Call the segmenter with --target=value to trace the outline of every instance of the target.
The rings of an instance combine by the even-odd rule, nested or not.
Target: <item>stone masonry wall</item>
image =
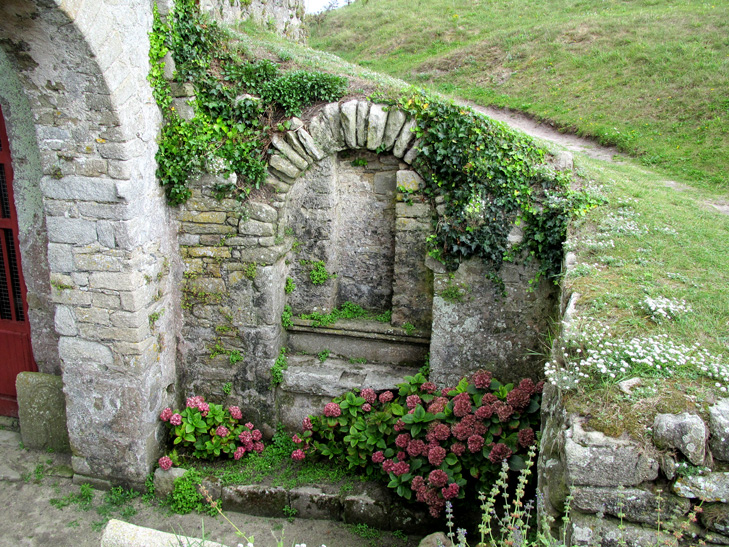
[[[55,324],[59,362],[43,365],[44,370],[62,371],[75,473],[140,485],[158,455],[160,435],[157,415],[175,390],[175,339],[163,334],[175,332],[178,316],[172,293],[175,259],[171,254],[172,237],[163,195],[156,182],[154,156],[160,117],[146,81],[152,5],[146,0],[127,2],[35,2],[27,0],[9,0],[0,4],[0,44],[8,61],[1,66],[20,84],[21,91],[12,98],[13,107],[25,101],[32,116],[34,135],[18,139],[22,131],[13,112],[10,117],[11,150],[25,150],[19,159],[37,154],[40,169],[21,170],[21,179],[16,181],[32,200],[22,197],[15,202],[21,219],[38,214],[37,200],[41,198],[48,244],[46,265],[41,251],[23,254],[23,269],[29,286],[52,287],[47,294],[55,305],[44,307],[42,300],[33,312],[44,315],[42,322]],[[21,225],[21,241],[31,239],[42,222]],[[33,330],[34,348],[42,329]],[[42,353],[53,358],[54,350]]]

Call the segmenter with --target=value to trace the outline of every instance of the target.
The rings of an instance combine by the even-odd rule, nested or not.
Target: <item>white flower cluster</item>
[[[681,315],[692,311],[691,307],[683,300],[677,300],[664,297],[653,298],[646,296],[641,303],[641,307],[648,315],[652,321],[658,324],[674,319]]]
[[[545,364],[545,373],[550,383],[568,391],[581,386],[588,388],[604,383],[616,383],[628,378],[637,377],[669,378],[676,375],[689,376],[700,375],[714,379],[721,391],[726,392],[729,385],[729,364],[722,362],[721,356],[714,356],[697,344],[689,346],[674,342],[665,335],[632,338],[628,340],[610,338],[609,327],[588,325],[563,347],[565,366],[561,366],[555,360]]]
[[[646,225],[639,225],[634,219],[640,215],[631,209],[623,208],[616,213],[611,212],[607,214],[600,224],[598,228],[600,232],[621,235],[644,235],[649,231]]]

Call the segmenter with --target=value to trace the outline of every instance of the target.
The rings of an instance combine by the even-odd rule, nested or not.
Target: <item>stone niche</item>
[[[182,282],[184,321],[178,352],[182,396],[201,394],[217,401],[240,405],[252,420],[272,428],[278,423],[297,429],[305,415],[318,412],[329,399],[353,388],[387,389],[418,371],[430,355],[431,379],[445,386],[480,368],[488,368],[507,382],[541,375],[539,359],[533,356],[555,303],[555,289],[548,281],[531,287],[537,264],[508,264],[502,270],[503,288],[489,280],[482,264],[469,260],[453,273],[428,258],[426,241],[434,226],[434,206],[417,193],[423,181],[412,165],[418,153],[414,121],[400,111],[361,100],[326,105],[307,123],[294,119],[290,130],[273,138],[267,185],[242,204],[212,197],[219,178],[206,176],[193,186],[193,198],[178,211],[180,252],[186,270]],[[350,319],[323,326],[300,315],[316,313],[327,314],[349,301],[372,313],[368,319]],[[279,386],[271,386],[271,369],[285,346],[288,367]],[[286,329],[282,328],[282,312],[293,314]],[[510,240],[517,241],[520,232],[516,229]]]

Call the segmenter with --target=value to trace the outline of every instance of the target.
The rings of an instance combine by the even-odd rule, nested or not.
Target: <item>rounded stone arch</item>
[[[431,228],[432,209],[428,203],[414,203],[401,192],[417,190],[422,181],[411,165],[418,151],[414,130],[417,122],[401,110],[363,100],[351,100],[346,102],[327,104],[309,123],[308,131],[300,120],[294,120],[294,127],[283,136],[274,137],[272,144],[276,151],[269,161],[276,189],[286,195],[278,230],[287,230],[303,240],[300,247],[309,258],[308,263],[292,262],[290,271],[294,280],[305,281],[312,262],[323,262],[330,271],[339,274],[327,285],[298,284],[306,287],[288,299],[295,313],[329,310],[347,301],[381,312],[392,310],[392,325],[413,324],[427,332],[430,328],[433,288],[433,273],[425,266],[427,234]]]
[[[29,288],[33,344],[42,372],[62,373],[75,472],[85,476],[141,484],[158,455],[158,412],[169,400],[168,387],[175,384],[174,337],[163,344],[158,332],[173,331],[177,317],[170,265],[172,234],[163,195],[156,181],[154,159],[160,116],[147,82],[149,35],[152,24],[152,2],[148,0],[85,2],[81,0],[8,0],[0,4],[0,99],[5,113],[19,192],[15,192],[24,276]],[[167,312],[153,332],[147,317],[165,306]]]

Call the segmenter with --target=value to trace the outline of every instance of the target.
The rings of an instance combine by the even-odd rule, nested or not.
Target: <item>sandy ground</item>
[[[0,505],[3,509],[0,518],[0,546],[99,547],[105,519],[95,509],[103,505],[104,492],[95,491],[93,506],[89,511],[82,511],[76,504],[59,509],[51,504],[49,500],[62,498],[70,494],[79,492],[79,486],[73,484],[70,475],[70,456],[21,448],[21,439],[18,432],[0,429]],[[385,532],[380,538],[366,539],[356,535],[344,523],[301,519],[292,520],[255,517],[229,512],[228,517],[249,537],[253,536],[255,547],[274,547],[278,544],[272,533],[279,539],[283,534],[285,547],[303,543],[310,547],[356,547],[371,546],[415,547],[420,539],[412,537],[406,542]],[[150,506],[138,498],[124,507],[135,509],[137,514],[122,516],[117,509],[110,517],[143,526],[181,535],[202,537],[203,526],[206,538],[233,547],[245,542],[224,519],[198,515],[184,515],[169,514],[165,508]]]

